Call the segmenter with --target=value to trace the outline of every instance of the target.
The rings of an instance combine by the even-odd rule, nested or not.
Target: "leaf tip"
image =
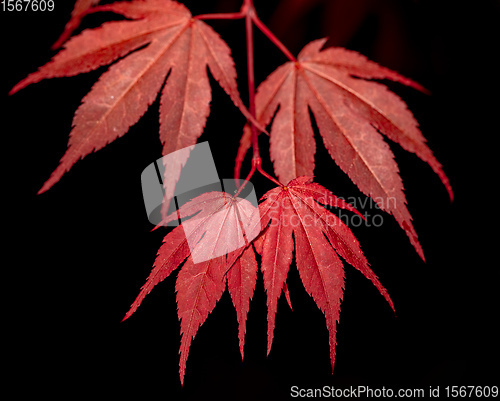
[[[137,309],[137,307],[134,303],[127,313],[124,316],[121,321],[122,322],[123,322],[129,319]]]
[[[418,249],[417,250],[417,251],[423,262],[426,263],[426,260],[425,255],[422,248]]]
[[[416,82],[412,81],[409,81],[411,82],[407,85],[428,96],[432,96],[432,92],[428,89],[422,85]]]
[[[24,80],[22,80],[12,87],[8,93],[9,96],[11,96],[18,92],[26,86],[24,83]]]
[[[293,309],[289,292],[288,287],[286,283],[286,281],[284,284],[283,291],[285,295],[286,300],[289,306],[291,311],[293,312]]]
[[[50,49],[53,51],[55,51],[62,47],[62,46],[67,39],[70,36],[65,33],[63,33],[54,44],[51,45]]]
[[[451,203],[455,202],[454,201],[454,193],[452,188],[451,185],[447,185],[446,187],[448,194],[450,202]]]
[[[39,190],[38,189],[37,195],[40,195],[48,191],[55,183],[51,177],[45,182]]]
[[[386,298],[395,316],[397,317],[397,316],[394,304],[392,300],[388,294],[387,293],[387,298]]]
[[[266,357],[269,357],[270,352],[272,347],[273,338],[273,334],[275,333],[269,333],[268,331],[268,341],[267,346]]]
[[[42,187],[37,191],[37,195],[40,195],[44,193],[49,190],[51,186],[45,185],[48,183],[44,183]]]

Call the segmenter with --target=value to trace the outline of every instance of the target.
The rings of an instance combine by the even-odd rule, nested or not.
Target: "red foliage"
[[[260,203],[261,223],[265,231],[261,253],[262,257],[261,269],[263,273],[264,283],[267,295],[268,319],[268,353],[270,352],[274,331],[277,302],[285,285],[285,281],[292,259],[295,240],[295,254],[296,264],[304,287],[325,315],[327,327],[329,332],[331,365],[333,370],[335,358],[336,326],[339,316],[344,284],[344,272],[341,257],[372,281],[394,310],[394,305],[387,292],[369,266],[356,239],[349,228],[335,215],[321,205],[343,208],[358,213],[353,207],[336,197],[323,187],[307,177],[300,177],[291,181],[287,186],[275,188],[264,195],[265,202]]]
[[[243,356],[244,337],[246,317],[249,307],[249,301],[255,288],[257,265],[252,246],[248,244],[258,232],[245,230],[257,208],[244,199],[235,198],[228,194],[219,192],[210,192],[199,196],[181,207],[179,211],[166,218],[163,223],[179,218],[184,219],[183,224],[167,234],[159,251],[152,271],[138,296],[125,316],[124,320],[130,317],[138,308],[147,294],[159,283],[165,279],[187,259],[177,277],[176,287],[178,308],[182,337],[180,352],[180,376],[183,383],[185,367],[190,345],[200,325],[205,321],[224,291],[227,277],[228,288],[236,308],[240,331],[240,347]]]
[[[428,147],[415,119],[402,100],[383,85],[368,79],[389,79],[426,92],[420,85],[388,69],[368,60],[358,53],[340,48],[330,48],[320,51],[326,40],[322,39],[310,43],[299,53],[298,62],[288,62],[275,71],[259,86],[256,97],[256,111],[258,120],[264,125],[271,123],[270,151],[276,174],[281,181],[285,182],[302,175],[314,175],[314,158],[316,147],[309,112],[310,107],[315,118],[326,148],[339,167],[347,174],[363,193],[373,198],[381,209],[391,213],[407,234],[420,256],[424,255],[411,221],[397,164],[389,147],[383,140],[380,132],[429,164],[442,180],[452,200],[453,196],[450,184],[439,163]],[[250,146],[250,130],[246,129],[242,139],[236,168],[237,174],[244,155]]]
[[[256,254],[260,255],[268,312],[268,354],[273,340],[278,300],[283,292],[291,308],[286,278],[295,253],[296,266],[305,289],[325,315],[329,336],[332,370],[335,362],[336,329],[344,287],[343,260],[358,270],[374,284],[394,310],[392,300],[370,267],[353,233],[328,207],[342,208],[358,214],[355,209],[312,180],[314,174],[316,146],[309,110],[313,114],[325,146],[332,158],[362,192],[374,199],[380,208],[391,214],[405,231],[419,255],[424,256],[408,210],[398,167],[383,135],[415,154],[435,171],[453,199],[451,187],[441,165],[428,147],[415,119],[401,99],[376,80],[391,80],[427,92],[419,84],[371,61],[357,53],[340,48],[323,48],[325,39],[314,41],[305,46],[296,59],[257,17],[251,0],[245,0],[239,13],[193,16],[185,6],[170,0],[136,0],[97,6],[98,0],[78,0],[70,20],[56,46],[65,41],[89,11],[109,11],[122,15],[126,20],[105,23],[99,28],[85,30],[65,43],[64,48],[50,61],[16,85],[11,93],[47,78],[74,76],[113,63],[84,98],[74,117],[68,148],[59,165],[39,191],[47,191],[80,159],[124,135],[142,116],[160,93],[160,137],[165,155],[195,144],[203,131],[210,111],[211,91],[207,69],[249,121],[242,137],[235,168],[237,179],[245,153],[253,146],[252,167],[248,179],[257,171],[279,185],[265,194],[258,208],[241,198],[221,192],[206,193],[188,202],[162,223],[178,218],[183,222],[166,235],[148,278],[124,319],[129,319],[152,289],[180,267],[176,283],[178,314],[182,336],[180,348],[180,378],[183,383],[191,341],[224,292],[226,284],[237,313],[240,352],[243,358],[247,314],[256,283],[258,266]],[[202,19],[246,19],[249,96],[249,112],[240,98],[236,81],[236,71],[229,46]],[[252,26],[256,26],[291,60],[272,72],[254,94]],[[263,131],[270,123],[270,153],[278,181],[262,170],[256,130]],[[168,171],[169,189],[173,187],[190,152],[184,152],[175,169]]]
[[[206,67],[244,114],[250,117],[239,96],[236,80],[236,72],[229,47],[214,30],[202,21],[193,19],[188,9],[177,2],[165,0],[149,0],[130,2],[119,2],[99,8],[103,11],[112,11],[134,20],[104,23],[100,28],[88,30],[68,41],[64,48],[48,63],[16,85],[11,93],[48,78],[72,76],[99,68],[132,53],[111,66],[100,78],[83,100],[75,115],[67,151],[57,168],[39,191],[44,192],[56,183],[77,161],[122,136],[140,119],[161,91],[160,121],[160,138],[164,146],[163,154],[167,154],[182,148],[193,145],[202,133],[210,111],[211,91]]]
[[[87,13],[91,7],[99,3],[100,0],[76,0],[75,5],[71,14],[71,18],[66,25],[63,32],[58,39],[51,48],[56,49],[60,48],[63,44],[72,34],[76,30],[80,24],[82,19]]]

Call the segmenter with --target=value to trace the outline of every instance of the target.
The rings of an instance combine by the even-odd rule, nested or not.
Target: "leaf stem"
[[[247,20],[250,14],[251,20],[259,29],[290,61],[295,62],[298,60],[296,58],[288,49],[274,34],[259,18],[256,13],[253,4],[253,0],[244,0],[244,3],[240,11],[235,13],[216,13],[202,14],[192,17],[195,19],[204,20],[219,19],[234,20],[246,18]]]
[[[254,55],[253,32],[254,23],[291,61],[296,62],[295,58],[291,53],[282,43],[261,21],[257,16],[255,10],[252,0],[244,0],[243,4],[239,12],[235,13],[225,13],[201,14],[192,18],[201,20],[216,19],[228,19],[232,20],[245,18],[247,61],[247,74],[249,101],[249,105],[248,109],[252,117],[256,120],[255,92]],[[239,187],[235,197],[239,194],[251,177],[257,171],[270,180],[279,186],[283,186],[280,182],[263,170],[261,166],[262,162],[259,151],[258,136],[257,126],[250,120],[251,138],[253,154],[252,161],[252,167],[244,183]]]
[[[253,27],[255,20],[258,20],[253,4],[253,0],[245,0],[241,10],[245,13],[246,41],[247,47],[247,69],[248,81],[249,103],[249,111],[254,118],[256,118],[255,97],[255,86],[254,63]],[[250,125],[252,136],[252,145],[253,153],[251,174],[256,169],[264,176],[276,184],[282,186],[280,182],[263,170],[261,166],[262,162],[259,151],[258,138],[258,132],[254,124],[250,121]]]
[[[284,44],[277,38],[274,34],[258,17],[254,12],[251,19],[255,25],[275,46],[279,48],[282,52],[289,60],[293,62],[297,62],[297,60]]]
[[[237,179],[238,190],[237,191],[234,195],[234,197],[237,197],[241,192],[249,181],[250,179],[253,175],[256,170],[256,165],[253,163],[252,162],[252,167],[246,178],[241,186],[239,184],[239,179]]]
[[[245,18],[245,12],[241,11],[240,11],[236,13],[217,13],[203,14],[197,15],[192,18],[196,19],[201,20],[220,19],[231,20],[241,19]]]
[[[274,183],[279,186],[283,187],[284,185],[276,179],[264,171],[261,166],[261,160],[259,159],[257,163],[257,161],[253,161],[253,163],[256,163],[256,168],[263,176],[267,178]]]

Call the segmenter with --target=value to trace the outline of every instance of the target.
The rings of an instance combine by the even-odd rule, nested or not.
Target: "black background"
[[[405,1],[352,2],[353,7],[371,6],[350,35],[348,19],[337,16],[338,29],[319,23],[328,16],[324,1],[319,3],[290,29],[274,14],[278,1],[254,1],[265,23],[269,21],[295,54],[307,41],[329,34],[332,43],[353,49],[422,83],[432,91],[431,97],[397,85],[390,86],[406,101],[420,123],[423,132],[450,179],[457,199],[450,203],[443,185],[426,164],[392,144],[405,186],[410,210],[428,261],[423,264],[394,220],[386,214],[381,228],[352,227],[371,265],[395,301],[397,318],[374,287],[354,269],[346,265],[346,287],[339,326],[335,373],[331,374],[325,318],[303,288],[294,265],[288,279],[294,312],[280,298],[273,349],[266,358],[266,308],[261,273],[249,311],[244,361],[239,355],[236,316],[227,291],[193,340],[183,389],[178,374],[179,323],[177,319],[173,276],[157,287],[131,319],[120,322],[147,276],[165,232],[152,231],[144,211],[140,183],[140,172],[160,155],[157,102],[124,137],[78,163],[47,194],[35,195],[64,153],[74,110],[105,68],[81,76],[44,81],[9,97],[9,88],[52,57],[50,45],[57,39],[71,13],[71,2],[56,1],[56,11],[49,13],[0,13],[2,36],[2,122],[4,223],[3,258],[3,331],[10,335],[4,343],[4,361],[19,398],[24,395],[71,399],[79,395],[117,399],[182,399],[275,400],[288,399],[291,385],[303,387],[370,385],[374,388],[425,388],[452,385],[499,385],[498,352],[498,205],[497,185],[498,133],[498,32],[499,2]],[[210,141],[220,176],[229,179],[244,119],[213,80],[212,111],[201,139]],[[335,165],[318,140],[317,180],[339,196],[363,196]],[[231,46],[238,70],[242,98],[246,99],[244,31],[242,21],[209,22]],[[262,35],[256,34],[256,77],[258,82],[286,59]],[[193,14],[214,11],[214,2],[188,1]],[[257,175],[253,180],[259,197],[271,186]],[[239,2],[218,2],[217,11],[237,11]],[[266,152],[268,139],[260,139],[267,171],[272,171]],[[110,16],[87,18],[84,27],[95,26]]]

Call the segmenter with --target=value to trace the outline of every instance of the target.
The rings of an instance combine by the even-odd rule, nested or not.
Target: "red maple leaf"
[[[166,0],[145,0],[143,1],[119,2],[99,7],[99,11],[112,11],[132,20],[108,22],[95,29],[88,29],[67,42],[64,49],[45,65],[20,82],[11,90],[11,94],[29,85],[48,78],[72,76],[99,68],[132,53],[115,63],[100,78],[83,100],[75,115],[67,151],[62,158],[58,167],[39,191],[44,192],[57,182],[79,160],[125,134],[131,126],[139,120],[161,91],[160,118],[160,135],[164,155],[195,144],[204,129],[210,110],[211,91],[206,67],[246,117],[255,121],[244,106],[237,89],[236,72],[230,49],[215,31],[202,21],[194,19],[186,7],[174,1]],[[180,174],[180,166],[178,171],[169,173],[170,179],[176,182]],[[184,165],[185,161],[179,161],[179,166]]]
[[[253,248],[249,242],[259,234],[259,226],[250,223],[257,210],[250,202],[223,192],[210,192],[199,196],[181,207],[178,211],[166,218],[163,223],[179,218],[184,219],[182,224],[166,235],[157,255],[153,268],[145,284],[123,320],[128,319],[138,308],[147,294],[159,283],[165,279],[186,260],[177,277],[176,285],[178,312],[178,316],[181,321],[180,377],[183,382],[190,345],[198,329],[214,308],[224,291],[226,282],[237,313],[239,332],[240,349],[243,357],[244,339],[247,315],[256,280],[257,265]],[[254,227],[252,232],[248,227]]]
[[[263,240],[261,253],[262,259],[261,269],[263,273],[264,284],[267,295],[268,319],[268,355],[271,348],[274,332],[277,303],[282,291],[287,295],[286,278],[293,258],[294,242],[296,265],[305,289],[312,297],[325,316],[329,334],[331,366],[333,371],[335,356],[336,334],[336,324],[338,320],[344,285],[344,268],[339,256],[372,281],[394,310],[394,305],[387,292],[371,269],[361,250],[358,242],[350,230],[341,220],[322,205],[344,208],[358,213],[353,207],[335,196],[325,188],[305,176],[292,180],[286,187],[279,187],[269,191],[263,197],[264,201],[259,205],[260,221],[264,228]]]
[[[448,179],[428,146],[412,114],[402,100],[385,86],[368,79],[389,79],[426,92],[420,85],[398,74],[367,59],[358,53],[340,48],[330,48],[320,51],[326,40],[322,39],[309,43],[301,52],[296,63],[288,62],[277,69],[259,86],[256,97],[257,119],[266,126],[273,119],[270,134],[270,152],[276,174],[282,183],[303,175],[312,176],[315,168],[314,158],[316,147],[309,111],[311,109],[327,150],[335,161],[363,193],[373,198],[381,209],[391,213],[407,234],[420,256],[425,258],[406,206],[403,184],[392,152],[380,132],[429,164],[442,180],[452,200],[453,194]],[[250,130],[246,129],[241,141],[235,171],[237,178],[244,155],[250,146]]]

